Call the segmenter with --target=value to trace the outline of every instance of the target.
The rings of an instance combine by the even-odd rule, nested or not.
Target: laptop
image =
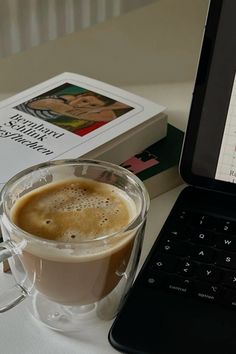
[[[122,353],[143,354],[236,354],[236,169],[236,80],[235,76],[236,62],[236,0],[212,0],[209,6],[207,20],[198,67],[188,123],[184,141],[179,172],[188,185],[179,196],[132,287],[109,333],[109,340],[112,346]]]

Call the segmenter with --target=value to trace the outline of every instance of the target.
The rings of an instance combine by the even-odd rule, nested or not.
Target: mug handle
[[[14,286],[9,289],[5,290],[1,295],[0,293],[0,313],[2,313],[14,307],[22,301],[28,296],[28,292],[27,291],[24,287],[17,283]],[[0,262],[2,262],[13,256],[18,254],[19,252],[19,245],[15,245],[12,241],[8,240],[0,243]]]

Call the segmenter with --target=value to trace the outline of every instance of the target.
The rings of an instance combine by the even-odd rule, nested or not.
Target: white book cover
[[[16,173],[32,165],[54,159],[75,158],[83,156],[89,156],[89,152],[95,151],[112,141],[117,141],[118,137],[126,136],[130,130],[131,136],[135,128],[140,127],[149,122],[159,115],[162,122],[160,133],[156,132],[156,140],[165,136],[167,124],[162,115],[165,108],[162,106],[113,86],[81,75],[70,73],[64,73],[59,75],[0,102],[0,159],[1,165],[0,184],[3,184]],[[127,150],[127,157],[131,155]]]

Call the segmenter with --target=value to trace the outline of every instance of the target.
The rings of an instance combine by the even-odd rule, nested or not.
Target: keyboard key
[[[216,238],[216,247],[222,249],[232,251],[236,251],[236,237],[232,237],[223,235],[218,235]]]
[[[236,272],[229,271],[225,271],[224,276],[223,282],[225,285],[230,287],[231,288],[235,288],[236,290]]]
[[[196,282],[193,291],[193,295],[204,300],[210,301],[211,302],[215,302],[219,300],[222,295],[222,288],[213,284],[206,282]]]
[[[159,272],[154,272],[150,271],[152,272],[146,272],[143,279],[144,284],[149,287],[153,289],[159,289],[163,288],[163,287],[165,283],[165,273]]]
[[[192,247],[192,253],[191,255],[193,259],[200,262],[209,263],[213,262],[213,261],[215,257],[215,252],[212,248],[208,247],[194,245],[196,246]]]
[[[187,278],[176,276],[171,276],[166,279],[165,288],[170,291],[173,292],[186,295],[190,295],[191,291],[192,281]]]
[[[182,221],[180,222],[185,222],[185,225],[190,219],[190,213],[186,210],[182,210],[178,211],[175,215],[175,220]]]
[[[180,262],[179,260],[178,270],[178,274],[179,274],[185,277],[188,277],[193,275],[195,267],[194,266],[193,262],[192,262],[189,260],[181,260]]]
[[[168,239],[162,241],[159,251],[161,252],[173,254],[179,256],[187,257],[191,252],[191,245],[188,243],[183,241],[179,241],[172,239],[168,238]]]
[[[153,271],[157,271],[174,272],[176,269],[179,262],[179,261],[175,256],[167,254],[157,254],[154,258],[151,264],[151,268]]]
[[[216,231],[225,234],[236,234],[236,222],[228,220],[220,219],[219,218],[217,225]]]
[[[184,226],[185,227],[190,223],[191,217],[190,213],[188,211],[184,210],[179,210],[173,215],[171,217],[168,222],[168,226],[171,228],[180,228]]]
[[[236,308],[236,291],[231,290],[227,289],[225,289],[223,296],[223,304],[228,305],[232,307]]]
[[[183,225],[174,225],[166,231],[168,238],[172,238],[178,240],[186,240],[188,238],[188,234],[186,232],[185,227],[184,229]]]
[[[198,264],[198,265],[195,272],[197,278],[199,278],[205,281],[216,283],[217,283],[221,280],[223,276],[223,272],[222,270],[211,265]]]
[[[191,241],[195,243],[206,245],[213,245],[214,243],[214,238],[212,232],[208,230],[206,230],[202,229],[204,230],[192,231],[191,236]]]
[[[222,298],[222,303],[225,305],[227,305],[236,309],[236,291],[234,290],[229,289],[225,289],[224,291],[223,300]]]
[[[236,269],[236,253],[229,252],[223,251],[219,251],[217,254],[216,261],[216,265],[223,267],[229,268],[232,269]]]
[[[211,230],[215,229],[217,221],[217,219],[213,217],[208,215],[195,213],[193,217],[192,224],[193,226],[197,227],[201,227],[207,229],[211,229]]]

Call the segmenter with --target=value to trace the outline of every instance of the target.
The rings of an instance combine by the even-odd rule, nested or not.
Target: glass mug
[[[12,274],[16,282],[13,287],[0,294],[0,312],[7,311],[29,296],[28,307],[33,316],[51,328],[61,331],[78,331],[104,320],[110,320],[116,315],[133,281],[136,272],[142,245],[149,202],[149,196],[143,184],[134,174],[119,166],[109,163],[93,160],[73,159],[75,160],[61,160],[39,164],[20,172],[6,183],[1,192],[1,229],[4,242],[0,243],[0,261],[8,259]]]

